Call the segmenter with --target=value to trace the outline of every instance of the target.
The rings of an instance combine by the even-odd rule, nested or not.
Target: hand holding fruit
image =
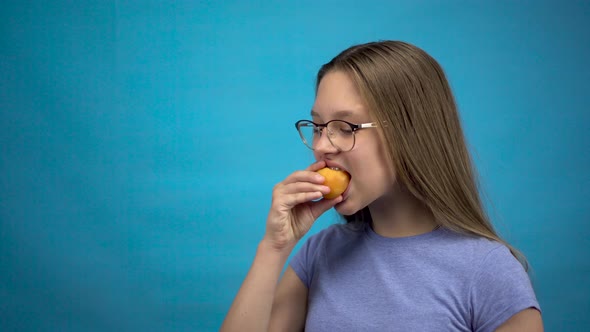
[[[346,188],[341,176],[337,175],[341,172],[349,176],[346,172],[328,169],[318,172],[327,166],[323,160],[313,164],[304,171],[296,171],[274,187],[271,207],[268,217],[265,237],[263,241],[269,243],[274,249],[290,251],[299,239],[304,236],[319,216],[342,200],[341,194]],[[324,199],[318,201],[323,195]]]

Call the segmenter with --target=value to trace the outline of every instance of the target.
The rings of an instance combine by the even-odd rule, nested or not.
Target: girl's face
[[[368,128],[356,131],[355,144],[352,150],[342,153],[331,144],[324,133],[315,146],[314,155],[317,160],[325,160],[328,166],[338,167],[348,172],[352,176],[348,188],[343,195],[343,201],[334,208],[342,215],[351,215],[381,198],[392,195],[395,182],[395,173],[392,165],[386,156],[386,150],[376,128]],[[313,122],[324,123],[334,119],[343,120],[356,124],[374,122],[370,115],[353,83],[346,74],[340,71],[331,71],[324,76],[319,85],[315,102],[312,111]]]

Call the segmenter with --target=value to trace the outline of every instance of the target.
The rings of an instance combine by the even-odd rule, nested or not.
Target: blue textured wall
[[[492,1],[480,2],[394,1],[301,1],[287,5],[270,2],[120,1],[4,1],[0,11],[0,331],[212,331],[217,330],[247,270],[263,232],[272,186],[294,170],[305,167],[313,157],[298,139],[292,122],[307,115],[313,100],[314,75],[319,66],[351,44],[380,39],[406,40],[423,48],[439,60],[447,72],[460,106],[466,132],[479,169],[494,221],[505,236],[529,257],[547,331],[590,331],[590,209],[587,201],[590,196],[590,117],[589,108],[590,6],[588,2]],[[334,213],[321,218],[312,233],[337,220]]]

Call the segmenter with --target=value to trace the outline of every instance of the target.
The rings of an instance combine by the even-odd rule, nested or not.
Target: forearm
[[[262,241],[259,245],[252,265],[224,321],[220,331],[224,332],[235,331],[266,331],[269,324],[275,292],[281,271],[287,260],[290,250],[286,251],[278,251],[272,248]]]

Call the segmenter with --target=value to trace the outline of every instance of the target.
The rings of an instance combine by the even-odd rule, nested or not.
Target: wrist
[[[263,253],[267,253],[267,254],[283,258],[287,258],[291,253],[294,247],[294,244],[282,244],[275,241],[266,237],[264,237],[260,242],[258,246],[258,252]]]

